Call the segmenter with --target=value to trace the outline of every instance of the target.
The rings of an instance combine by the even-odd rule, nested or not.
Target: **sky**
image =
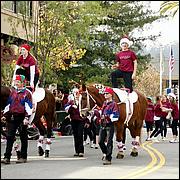
[[[146,43],[147,45],[147,49],[155,46],[160,46],[160,45],[164,46],[168,44],[174,44],[175,42],[179,42],[179,10],[178,12],[173,18],[169,18],[169,20],[163,20],[155,22],[150,25],[145,26],[144,32],[141,33],[141,36],[153,35],[157,35],[160,33],[161,33],[161,37],[160,37],[155,41],[157,42],[151,42],[147,41]],[[145,3],[149,3],[153,11],[158,12],[159,8],[160,10],[160,6],[162,2],[163,1],[146,1],[148,2],[142,1]]]

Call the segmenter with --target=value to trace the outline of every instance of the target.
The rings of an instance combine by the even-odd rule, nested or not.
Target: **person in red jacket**
[[[171,127],[172,129],[173,139],[168,142],[172,143],[176,143],[179,142],[178,139],[178,127],[177,129],[179,118],[179,109],[178,105],[176,101],[176,97],[173,93],[169,93],[168,95],[169,97],[172,109],[171,116],[172,114],[172,120],[173,118]]]
[[[165,96],[164,94],[161,99],[161,116],[160,116],[162,120],[162,127],[163,125],[162,132],[162,139],[163,141],[166,140],[167,130],[167,126],[168,120],[167,116],[169,112],[172,112],[171,104],[167,98],[166,94]]]
[[[153,130],[154,120],[154,104],[152,103],[152,99],[151,97],[147,97],[147,99],[148,105],[146,114],[145,118],[145,122],[147,131],[147,137],[146,141],[149,141],[150,139],[150,134],[151,134]]]
[[[163,141],[164,140],[165,140],[167,132],[167,121],[166,116],[167,116],[169,111],[172,111],[170,103],[166,101],[166,96],[164,95],[160,96],[158,96],[156,100],[157,100],[157,102],[155,106],[155,128],[153,132],[151,133],[150,137],[151,139],[154,135],[154,140],[155,142],[159,142],[159,140],[157,140],[157,137],[160,133]]]
[[[161,116],[161,96],[156,96],[156,102],[154,106],[154,115],[155,129],[153,131],[150,135],[150,140],[153,140],[155,142],[159,142],[159,139],[158,141],[157,137],[160,133],[162,137],[162,120],[160,116]]]

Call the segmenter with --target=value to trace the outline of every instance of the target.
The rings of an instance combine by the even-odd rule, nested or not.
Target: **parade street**
[[[29,140],[28,157],[28,163],[18,164],[15,163],[16,159],[15,152],[13,154],[10,165],[1,164],[1,178],[4,179],[179,179],[179,143],[169,143],[169,140],[161,141],[157,143],[153,143],[149,141],[145,141],[146,135],[146,130],[147,129],[143,128],[142,135],[142,144],[139,150],[139,155],[135,157],[130,156],[131,140],[132,140],[129,134],[129,131],[127,131],[127,142],[126,144],[127,148],[124,159],[116,159],[117,147],[114,140],[114,146],[112,164],[104,166],[102,160],[101,161],[102,155],[100,149],[96,149],[92,148],[88,145],[85,146],[85,157],[73,157],[74,152],[73,141],[73,136],[62,136],[53,138],[50,154],[50,158],[45,158],[41,156],[38,156],[36,140]],[[2,159],[5,147],[5,143],[1,143],[1,157]],[[167,138],[170,139],[172,135],[170,127],[168,130]]]

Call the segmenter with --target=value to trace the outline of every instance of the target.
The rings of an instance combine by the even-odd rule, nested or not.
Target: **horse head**
[[[98,106],[101,107],[102,107],[102,105],[105,100],[104,95],[100,93],[100,92],[95,86],[91,85],[87,86],[84,84],[82,84],[79,89],[79,109],[82,115],[83,114],[87,112],[87,111],[91,111]]]

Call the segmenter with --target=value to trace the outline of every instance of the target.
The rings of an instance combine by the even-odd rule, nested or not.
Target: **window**
[[[19,14],[17,13],[27,16],[31,16],[32,14],[32,8],[31,10],[32,6],[32,1],[15,1],[16,7],[16,13]]]
[[[14,2],[12,1],[1,1],[1,4],[3,9],[7,9],[13,11],[14,13]]]
[[[3,9],[7,9],[13,11],[14,13],[21,14],[27,16],[32,16],[32,1],[1,1],[1,4]]]

